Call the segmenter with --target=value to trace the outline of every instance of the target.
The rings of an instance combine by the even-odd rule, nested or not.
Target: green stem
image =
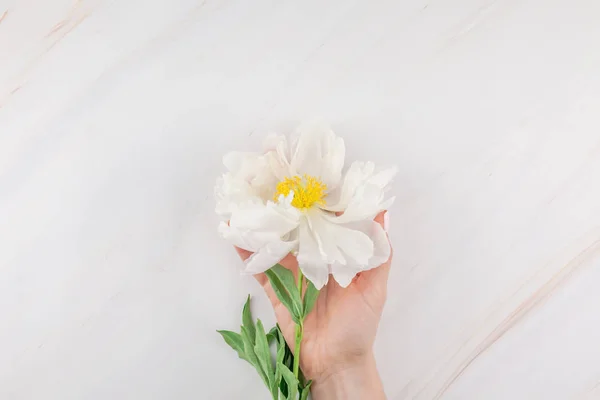
[[[293,372],[296,378],[299,378],[299,372],[300,350],[303,333],[303,320],[304,319],[300,320],[300,324],[296,325],[295,334],[295,348],[294,353]],[[297,287],[302,299],[303,276],[302,271],[298,268],[298,278]]]
[[[298,278],[297,287],[301,298],[302,298],[303,280],[304,277],[302,272],[299,267],[298,270]]]

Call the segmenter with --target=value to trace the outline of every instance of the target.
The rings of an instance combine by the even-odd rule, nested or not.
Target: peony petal
[[[330,218],[335,219],[337,223],[346,223],[361,220],[372,220],[377,214],[385,209],[384,206],[388,205],[389,207],[390,202],[384,199],[385,191],[376,186],[368,184],[361,187],[357,190],[355,196],[350,202],[341,216],[331,216]]]
[[[225,219],[229,219],[237,205],[245,202],[257,200],[262,203],[272,199],[278,179],[274,174],[265,156],[253,153],[231,152],[224,156],[223,162],[229,171],[222,176],[217,182],[215,188],[215,195],[217,202],[216,212]]]
[[[391,252],[391,246],[386,232],[380,224],[371,220],[366,220],[347,224],[346,226],[352,229],[362,232],[370,237],[373,242],[373,254],[368,263],[362,270],[366,270],[378,267],[384,263],[389,259]]]
[[[271,242],[281,240],[280,236],[274,233],[254,232],[238,228],[232,227],[225,222],[221,222],[218,228],[219,234],[233,245],[242,249],[254,252],[258,251],[267,244]]]
[[[277,135],[273,134],[268,136],[263,143],[263,147],[266,154],[271,152],[275,152],[281,160],[289,164],[290,156],[290,151],[286,135]]]
[[[229,171],[236,172],[240,171],[242,169],[248,169],[249,165],[253,164],[258,162],[260,157],[258,154],[249,152],[243,152],[233,151],[228,153],[223,156],[223,164]]]
[[[319,290],[326,285],[329,279],[329,269],[328,265],[324,263],[316,264],[311,264],[306,263],[302,264],[299,264],[299,266],[306,278],[312,282],[315,287]]]
[[[290,241],[288,242],[280,240],[275,240],[277,241],[270,242],[253,254],[246,260],[246,267],[243,273],[252,274],[262,273],[272,267],[283,259],[289,253],[297,247],[297,241]]]
[[[371,220],[365,220],[342,225],[334,223],[323,211],[315,210],[306,214],[306,221],[300,223],[299,231],[299,245],[298,260],[302,270],[314,284],[327,282],[325,275],[330,270],[337,282],[344,287],[348,285],[357,273],[380,265],[389,258],[390,248],[386,233],[379,224]],[[331,267],[327,267],[328,263]]]
[[[337,197],[336,202],[330,201],[324,209],[331,211],[338,212],[343,212],[354,196],[357,189],[373,174],[375,167],[373,163],[369,162],[365,163],[359,161],[352,163],[345,176],[341,188],[338,188],[337,193],[332,194],[330,197]]]
[[[350,229],[361,232],[368,236],[373,243],[373,252],[367,263],[357,263],[361,266],[362,270],[366,270],[377,267],[384,263],[389,259],[391,252],[391,248],[387,234],[380,224],[371,220],[364,220],[343,225]]]
[[[286,178],[294,175],[290,170],[290,163],[289,148],[286,137],[282,135],[273,135],[268,137],[264,144],[265,152],[265,158],[274,176],[280,181]]]
[[[352,281],[357,274],[363,270],[361,268],[351,264],[344,265],[337,263],[331,265],[331,272],[335,280],[341,287],[346,288]]]
[[[391,247],[386,233],[380,224],[374,221],[360,221],[345,225],[346,228],[356,231],[361,232],[370,238],[373,244],[373,251],[372,255],[366,263],[351,257],[343,252],[347,260],[346,265],[335,263],[331,265],[331,272],[337,282],[343,287],[349,285],[354,277],[357,273],[378,267],[384,263],[389,259],[391,252]]]
[[[373,232],[370,235],[374,243],[374,253],[373,257],[369,260],[369,266],[372,268],[376,268],[387,262],[390,258],[391,254],[391,246],[388,235],[383,227],[377,222],[373,222],[372,225]]]
[[[281,203],[276,203],[269,201],[266,205],[255,203],[246,204],[245,207],[238,209],[231,215],[230,226],[238,229],[256,232],[271,232],[281,236],[289,232],[298,226],[300,215],[299,211],[285,202]]]
[[[335,223],[331,219],[327,218],[327,214],[320,210],[314,210],[306,215],[309,228],[318,245],[321,256],[321,258],[329,264],[336,263],[345,264],[346,258],[342,253],[348,256],[354,263],[361,264],[367,264],[372,255],[374,250],[372,241],[368,235],[362,231]]]
[[[229,172],[218,178],[215,187],[214,192],[216,200],[216,206],[215,211],[224,218],[229,219],[233,211],[240,202],[247,201],[255,196],[255,194],[250,184],[243,180],[240,180],[233,177],[232,173]]]
[[[313,124],[307,124],[299,127],[297,131],[298,136],[296,141],[292,147],[292,154],[290,164],[290,172],[295,175],[302,175],[307,174],[315,177],[319,177],[324,184],[331,190],[338,186],[341,180],[341,175],[344,163],[345,153],[345,145],[343,139],[336,136],[331,129],[321,125]]]
[[[337,241],[335,230],[337,226],[324,218],[324,212],[318,209],[316,209],[306,214],[307,222],[310,230],[317,243],[322,258],[329,264],[336,262],[343,264],[345,264],[345,259],[338,247],[336,243]]]
[[[345,177],[343,186],[341,190],[337,204],[327,206],[326,209],[330,211],[341,212],[343,211],[343,215],[335,217],[329,216],[330,219],[335,219],[335,223],[346,223],[361,220],[371,220],[380,212],[390,207],[394,199],[385,199],[385,194],[387,191],[387,187],[396,173],[396,168],[392,168],[376,171],[373,163],[362,163],[358,162],[352,164]]]
[[[236,246],[250,251],[257,252],[264,247],[273,242],[281,241],[283,237],[287,235],[298,227],[301,213],[291,205],[292,196],[288,196],[288,198],[282,198],[280,203],[268,202],[264,205],[258,200],[250,201],[240,204],[232,213],[229,223],[222,223],[219,227],[219,231],[224,238],[230,241]]]
[[[299,242],[298,249],[297,260],[300,268],[303,273],[315,286],[318,289],[322,288],[327,282],[329,275],[329,267],[326,261],[323,260],[317,241],[311,232],[307,220],[301,222],[298,231]]]
[[[392,167],[380,170],[369,178],[369,183],[373,184],[381,188],[385,188],[390,184],[397,173],[397,167]]]
[[[329,233],[331,234],[333,239],[336,240],[337,245],[346,256],[347,263],[353,263],[361,266],[363,265],[367,265],[374,253],[374,244],[370,237],[365,233],[361,231],[352,229],[348,227],[330,223]]]

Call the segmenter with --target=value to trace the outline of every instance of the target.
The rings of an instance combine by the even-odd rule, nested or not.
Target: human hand
[[[375,365],[372,349],[387,293],[387,282],[392,256],[384,264],[377,268],[360,273],[347,288],[342,288],[330,277],[329,282],[321,290],[313,311],[306,317],[303,327],[303,338],[300,351],[300,366],[305,376],[313,380],[312,393],[314,399],[324,398],[329,399],[343,398],[347,400],[367,398],[376,400],[385,398]],[[254,275],[265,291],[272,304],[277,320],[289,347],[294,349],[295,325],[287,309],[278,299],[265,274]],[[296,258],[290,255],[279,263],[289,269],[297,276],[298,266]],[[374,219],[387,229],[385,212],[380,214]],[[236,249],[242,260],[246,260],[252,254],[246,250]]]

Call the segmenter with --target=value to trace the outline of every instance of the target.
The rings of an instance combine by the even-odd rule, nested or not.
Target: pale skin
[[[313,380],[311,393],[314,400],[342,399],[347,400],[369,399],[378,400],[386,398],[373,355],[373,346],[377,330],[387,295],[387,282],[392,260],[391,255],[387,262],[377,268],[360,273],[347,288],[340,287],[331,276],[328,283],[322,288],[313,311],[306,317],[300,354],[300,366],[306,377]],[[254,276],[264,289],[271,302],[278,322],[289,347],[294,348],[295,325],[288,311],[278,299],[264,274],[259,274]],[[297,276],[298,265],[294,257],[290,255],[279,263],[289,269]],[[242,260],[247,259],[252,253],[241,249],[236,249]],[[384,225],[384,213],[380,213],[374,220]]]

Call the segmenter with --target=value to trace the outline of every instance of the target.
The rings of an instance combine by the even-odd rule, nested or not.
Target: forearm
[[[360,400],[364,399],[375,400],[385,400],[386,398],[373,355],[369,354],[362,362],[341,369],[337,372],[331,375],[326,377],[321,381],[314,381],[311,392],[313,400]]]

